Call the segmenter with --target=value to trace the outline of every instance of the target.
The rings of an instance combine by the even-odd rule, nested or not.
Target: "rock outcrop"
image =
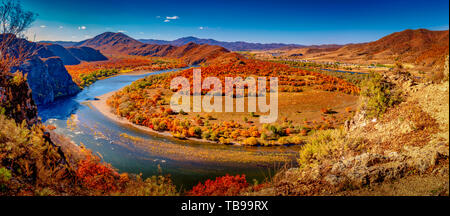
[[[9,50],[12,53],[17,53],[19,46],[32,55],[21,66],[12,68],[10,72],[15,73],[19,71],[26,75],[28,83],[32,91],[32,96],[36,105],[43,105],[52,102],[56,99],[61,97],[73,95],[79,92],[80,88],[73,82],[72,78],[66,69],[63,60],[51,51],[56,48],[54,47],[50,49],[47,45],[35,43],[21,39],[16,38],[12,35],[13,39]]]
[[[19,70],[27,74],[27,79],[33,94],[33,98],[36,104],[40,105],[49,103],[60,97],[74,95],[80,91],[79,87],[74,83],[70,75],[65,68],[63,62],[59,57],[41,58],[36,55],[22,65]]]

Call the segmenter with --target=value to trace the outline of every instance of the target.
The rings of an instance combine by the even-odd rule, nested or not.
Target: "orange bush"
[[[213,181],[209,179],[204,182],[204,184],[200,183],[192,188],[192,190],[188,191],[186,195],[193,196],[236,196],[247,189],[249,185],[246,180],[245,175],[241,175],[231,176],[227,174],[226,176],[218,177]]]
[[[128,175],[124,174],[120,175],[108,164],[101,163],[99,158],[91,155],[89,155],[83,160],[79,161],[78,166],[76,171],[76,175],[80,180],[83,185],[88,188],[105,192],[111,192],[118,191],[125,183],[129,181]]]

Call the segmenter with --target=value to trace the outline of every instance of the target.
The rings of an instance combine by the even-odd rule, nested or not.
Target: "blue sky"
[[[233,0],[221,1],[198,1],[194,0],[188,1],[167,0],[163,1],[139,0],[21,0],[23,7],[39,14],[37,20],[29,30],[28,35],[30,40],[54,40],[77,41],[92,37],[106,31],[123,32],[135,38],[158,39],[171,40],[186,36],[194,36],[202,38],[211,38],[224,41],[242,41],[268,43],[275,42],[305,44],[323,44],[336,43],[340,44],[373,41],[393,32],[409,29],[425,28],[435,30],[447,30],[449,23],[449,0],[430,0],[424,1],[408,0],[386,1],[382,0],[374,1],[338,0],[296,1],[277,0],[273,1],[237,1]]]

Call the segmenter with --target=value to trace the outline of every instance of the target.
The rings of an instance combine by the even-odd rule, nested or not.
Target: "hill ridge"
[[[230,51],[222,47],[213,45],[190,43],[182,46],[147,44],[141,42],[125,34],[121,33],[105,32],[90,39],[77,43],[76,46],[84,46],[93,48],[98,50],[105,54],[134,55],[160,57],[180,58],[189,64],[200,64],[218,57],[223,54],[229,53]]]

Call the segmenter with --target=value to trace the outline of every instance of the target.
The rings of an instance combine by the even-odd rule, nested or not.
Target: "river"
[[[140,74],[124,74],[101,80],[84,89],[75,96],[58,100],[51,104],[39,107],[39,115],[45,124],[51,124],[57,127],[56,132],[70,138],[78,145],[82,144],[101,156],[105,162],[109,163],[120,171],[137,174],[141,173],[145,177],[161,174],[170,174],[174,182],[179,188],[188,189],[199,182],[228,174],[232,175],[245,174],[251,183],[254,179],[261,181],[272,176],[275,171],[287,164],[295,164],[295,157],[298,151],[298,147],[245,147],[203,143],[188,141],[183,141],[142,131],[128,125],[123,125],[107,118],[89,104],[89,100],[93,100],[97,97],[120,89],[141,78],[151,75],[168,72],[173,70],[162,70],[164,71],[151,72]],[[123,134],[130,135],[132,139],[123,136]],[[70,122],[76,122],[75,126],[71,126]]]

